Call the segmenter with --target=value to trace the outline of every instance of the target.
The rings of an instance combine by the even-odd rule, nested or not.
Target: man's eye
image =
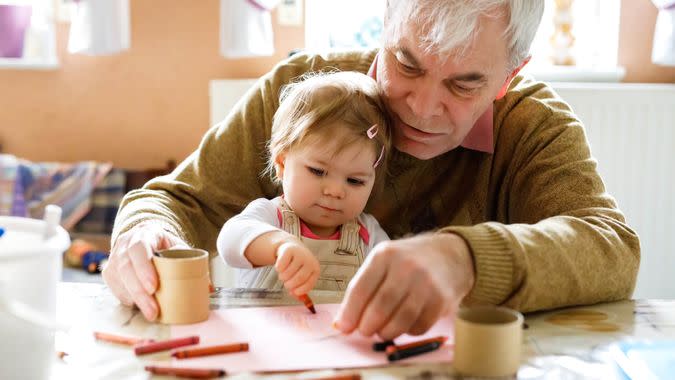
[[[403,72],[407,74],[416,74],[420,71],[417,68],[406,64],[402,62],[397,60],[397,62],[399,69]]]
[[[348,177],[347,182],[352,185],[361,186],[365,184],[366,183],[362,180],[354,178],[349,178]]]
[[[308,166],[307,169],[308,169],[310,173],[314,174],[315,176],[322,177],[325,173],[325,171],[324,170]]]
[[[468,87],[457,84],[452,85],[457,93],[464,95],[473,95],[480,88],[478,87]]]

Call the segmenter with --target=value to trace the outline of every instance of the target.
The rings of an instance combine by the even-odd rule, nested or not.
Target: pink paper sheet
[[[249,352],[227,354],[187,359],[173,359],[172,365],[184,367],[207,368],[224,368],[229,374],[245,371],[271,371],[305,369],[341,368],[381,366],[389,363],[384,352],[373,352],[372,345],[379,340],[375,337],[366,338],[357,333],[347,336],[341,335],[330,326],[340,304],[316,304],[317,315],[312,314],[302,306],[269,307],[228,309],[212,311],[208,320],[199,324],[171,326],[171,337],[194,335],[200,335],[200,344],[184,348],[193,348],[227,343],[248,342],[250,347]],[[396,362],[401,363],[452,362],[453,325],[451,318],[444,318],[424,335],[412,337],[405,335],[395,339],[398,344],[441,335],[450,337],[447,343],[438,350]]]

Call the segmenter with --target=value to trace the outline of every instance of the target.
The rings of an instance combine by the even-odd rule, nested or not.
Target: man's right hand
[[[130,306],[137,305],[147,320],[152,321],[156,319],[159,311],[156,301],[152,296],[156,291],[158,283],[157,274],[151,260],[153,253],[159,250],[173,248],[187,248],[188,246],[185,242],[156,225],[146,222],[138,225],[119,236],[115,244],[112,248],[108,262],[102,272],[103,279],[116,297],[124,304]]]

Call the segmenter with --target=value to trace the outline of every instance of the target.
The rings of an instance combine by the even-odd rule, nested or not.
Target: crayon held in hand
[[[156,366],[145,366],[145,370],[157,375],[164,375],[198,379],[205,378],[221,377],[226,375],[226,371],[219,369],[211,369],[189,368],[166,367]]]
[[[299,299],[303,302],[305,306],[311,313],[316,314],[316,311],[313,302],[307,294],[304,294],[299,296]]]
[[[213,346],[190,349],[182,350],[173,352],[171,356],[176,358],[181,359],[204,356],[223,354],[229,353],[244,352],[249,350],[249,346],[248,343],[236,343],[232,344],[220,345]]]
[[[97,340],[120,344],[128,345],[132,346],[141,343],[149,343],[155,341],[151,339],[129,336],[118,335],[102,332],[95,331],[94,334],[95,339]]]
[[[141,355],[163,351],[185,346],[191,345],[199,343],[199,336],[188,336],[190,337],[179,338],[160,341],[144,344],[139,345],[135,346],[134,351],[136,355]]]

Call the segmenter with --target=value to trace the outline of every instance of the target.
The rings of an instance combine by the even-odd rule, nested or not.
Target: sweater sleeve
[[[262,235],[268,232],[275,231],[281,231],[280,227],[279,219],[277,215],[277,205],[271,200],[261,198],[253,201],[239,214],[231,218],[226,222],[221,230],[217,240],[217,249],[219,254],[230,267],[252,269],[253,267],[244,254],[246,249],[253,240]]]
[[[475,285],[465,302],[502,304],[525,312],[566,306],[629,299],[635,286],[640,256],[639,238],[627,225],[613,198],[607,193],[597,170],[597,163],[592,157],[581,122],[574,116],[568,106],[559,100],[543,100],[532,97],[517,104],[504,119],[496,145],[502,150],[495,152],[491,184],[498,211],[495,221],[469,226],[445,227],[442,231],[456,233],[463,237],[470,247],[474,260],[476,278]]]

